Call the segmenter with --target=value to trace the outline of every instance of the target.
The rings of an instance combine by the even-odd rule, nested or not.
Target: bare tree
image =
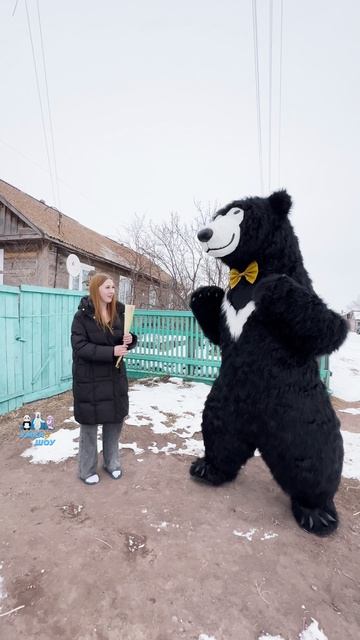
[[[169,275],[171,279],[166,286],[167,291],[171,294],[166,306],[176,309],[188,309],[190,293],[196,288],[203,285],[211,285],[224,286],[226,269],[221,262],[207,256],[203,252],[197,237],[198,230],[205,226],[212,213],[209,207],[205,212],[199,203],[196,203],[197,215],[191,223],[184,222],[177,213],[171,213],[167,221],[156,224],[147,222],[145,216],[136,215],[131,225],[126,228],[128,246],[135,250],[138,254],[150,260],[154,267],[158,266]]]

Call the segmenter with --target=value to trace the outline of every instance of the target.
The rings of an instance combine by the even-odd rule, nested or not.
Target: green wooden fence
[[[0,286],[0,415],[13,410],[28,402],[58,394],[71,388],[72,380],[72,356],[70,340],[70,329],[72,320],[83,293],[61,289],[52,289],[24,285],[19,287]],[[220,351],[205,338],[190,311],[136,310],[132,329],[139,337],[138,347],[127,356],[126,361],[129,377],[163,376],[168,375],[210,383],[216,378],[220,365]],[[320,374],[327,387],[330,375],[328,357],[324,356],[320,361]]]
[[[206,339],[190,311],[137,310],[134,317],[133,330],[138,336],[139,346],[126,357],[127,370],[130,376],[137,377],[168,375],[207,382],[211,382],[216,378],[220,365],[220,350]]]
[[[0,415],[13,410],[25,403],[38,399],[48,397],[69,389],[72,382],[71,372],[72,356],[69,334],[72,320],[79,303],[81,293],[60,289],[51,289],[24,285],[19,287],[0,286],[0,347],[2,360],[0,370]]]

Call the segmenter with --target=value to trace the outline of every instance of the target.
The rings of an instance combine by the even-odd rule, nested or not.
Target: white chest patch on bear
[[[255,308],[255,303],[252,301],[248,302],[245,307],[236,311],[234,307],[230,303],[225,295],[222,305],[222,310],[226,318],[227,325],[229,329],[231,335],[233,339],[237,340],[240,336],[243,330],[245,324],[251,314]]]

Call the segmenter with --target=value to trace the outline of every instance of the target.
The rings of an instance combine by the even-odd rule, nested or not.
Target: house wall
[[[0,242],[0,248],[4,247],[4,272],[3,281],[4,285],[18,286],[22,284],[69,289],[69,275],[66,268],[66,262],[69,252],[56,245],[44,240],[23,240],[19,242]],[[156,283],[142,277],[136,279],[124,269],[91,258],[77,252],[80,262],[92,266],[95,271],[105,273],[114,280],[117,297],[119,289],[119,277],[123,276],[131,278],[133,282],[133,296],[131,302],[138,308],[146,309],[151,308],[168,308],[168,291]],[[155,289],[155,304],[151,305],[154,300],[150,293],[150,286]]]
[[[4,247],[4,266],[3,285],[19,286],[21,284],[41,284],[38,281],[38,258],[41,248],[41,242],[33,241],[24,242],[7,244],[0,241],[0,247]]]
[[[51,245],[49,248],[49,275],[48,286],[59,288],[69,288],[69,275],[66,268],[66,261],[70,252],[61,248],[56,245]],[[81,263],[91,266],[95,271],[107,274],[114,280],[116,291],[118,295],[119,277],[120,275],[127,276],[128,272],[120,268],[90,257],[77,251],[75,252]]]

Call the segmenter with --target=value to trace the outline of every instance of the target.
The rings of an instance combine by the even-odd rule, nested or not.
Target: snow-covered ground
[[[170,378],[166,383],[155,380],[148,380],[146,384],[136,383],[130,387],[130,414],[126,421],[128,425],[140,430],[147,428],[151,434],[151,441],[145,446],[139,447],[136,441],[120,444],[120,448],[132,450],[140,465],[146,455],[151,455],[162,452],[168,455],[201,455],[203,451],[203,444],[200,438],[202,409],[210,387],[201,383],[184,382],[180,379]],[[360,401],[360,336],[351,333],[340,351],[331,358],[330,367],[332,371],[331,386],[334,395],[350,402]],[[21,454],[34,463],[58,462],[77,455],[78,447],[79,429],[73,415],[73,407],[69,407],[69,417],[64,421],[68,428],[61,428],[51,433],[49,437],[55,442],[51,445],[36,446],[34,442]],[[360,479],[360,434],[343,431],[345,450],[345,457],[343,473],[344,477]],[[243,539],[250,545],[253,539],[264,541],[264,544],[277,544],[278,535],[272,531],[251,528],[247,530],[233,530],[232,534],[239,539]],[[312,619],[311,623],[298,633],[297,640],[329,640],[316,620]],[[285,640],[282,635],[271,635],[265,631],[257,640]],[[359,407],[350,407],[342,410],[355,416],[360,413]],[[216,640],[216,636],[201,633],[198,640]],[[6,597],[4,585],[0,575],[0,599]],[[102,450],[101,427],[98,431],[98,451]],[[168,436],[172,441],[164,445],[164,437]],[[161,523],[160,528],[168,523]]]
[[[338,351],[334,353],[330,356],[330,369],[332,372],[332,376],[330,379],[330,387],[334,396],[349,402],[360,401],[360,335],[353,332],[349,332],[347,339]]]
[[[131,443],[121,443],[120,448],[131,449],[141,463],[144,455],[162,453],[169,455],[202,455],[204,449],[202,440],[194,438],[194,434],[200,434],[202,409],[210,387],[202,383],[194,383],[184,382],[180,379],[174,378],[167,382],[149,381],[145,384],[137,383],[130,388],[130,403],[131,413],[127,420],[127,424],[141,429],[145,427],[150,429],[153,439],[146,449],[139,448],[136,441]],[[31,446],[23,452],[22,456],[30,458],[35,463],[59,462],[75,456],[78,451],[79,428],[71,429],[62,428],[51,433],[50,440],[55,442],[51,445],[37,445],[33,441]],[[344,432],[345,457],[343,473],[344,477],[360,479],[360,434]],[[157,436],[177,435],[176,441],[169,442],[165,445],[158,445]],[[98,431],[98,452],[102,450],[101,427]],[[76,424],[73,415],[68,415],[67,423]],[[69,413],[74,408],[69,407]]]
[[[147,447],[146,452],[137,446],[137,442],[120,444],[120,448],[130,448],[141,462],[145,453],[157,454],[161,452],[170,455],[184,455],[197,456],[203,454],[203,445],[202,440],[193,436],[200,433],[202,410],[210,388],[207,384],[186,382],[172,377],[167,383],[149,379],[146,384],[138,383],[130,387],[130,416],[126,419],[127,424],[139,428],[148,427],[153,435],[153,440]],[[342,347],[330,360],[330,367],[333,373],[331,383],[333,394],[337,397],[351,402],[360,400],[360,335],[350,332],[346,341]],[[29,457],[33,463],[59,462],[77,454],[78,446],[79,428],[72,429],[62,428],[51,433],[50,440],[54,443],[40,446],[34,443],[21,454],[25,457]],[[343,473],[344,477],[360,479],[360,434],[344,431],[345,458]],[[177,443],[169,442],[165,445],[158,446],[157,435],[177,435]],[[343,410],[354,415],[360,412],[358,407],[351,407]],[[101,431],[99,427],[98,436],[98,451],[102,450]],[[65,423],[77,424],[72,414]],[[73,407],[69,407],[69,412],[73,412]]]

